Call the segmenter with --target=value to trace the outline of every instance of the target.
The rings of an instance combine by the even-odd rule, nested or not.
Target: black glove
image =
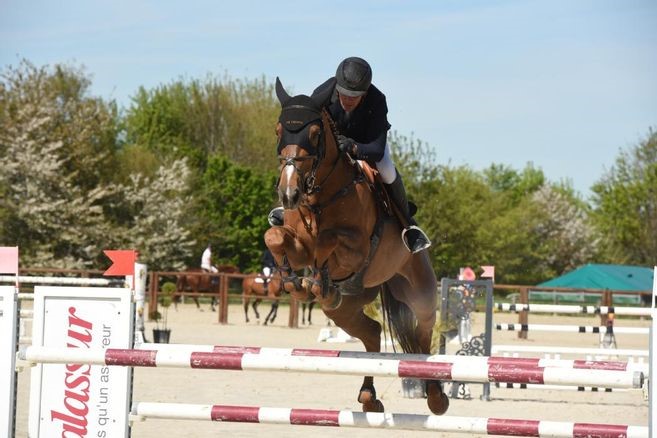
[[[343,135],[337,135],[336,139],[339,150],[344,153],[348,153],[354,155],[355,153],[356,145],[354,140]]]

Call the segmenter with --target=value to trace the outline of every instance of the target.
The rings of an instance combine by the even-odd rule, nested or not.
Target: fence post
[[[601,299],[601,304],[599,305],[603,306],[612,307],[613,305],[613,295],[611,291],[607,289],[603,291]],[[600,319],[600,325],[602,326],[606,326],[607,322],[609,319],[609,315],[607,314],[602,314],[601,312]]]
[[[157,272],[153,271],[150,273],[149,290],[148,317],[148,321],[152,321],[151,315],[157,311],[157,291],[159,288],[159,277]]]
[[[528,287],[520,287],[520,304],[529,304]],[[528,312],[526,311],[519,312],[518,320],[519,324],[528,324]],[[518,339],[527,339],[527,331],[518,331]]]
[[[299,328],[299,309],[298,300],[291,296],[290,295],[289,312],[288,327],[293,328]]]
[[[220,285],[219,310],[218,314],[219,318],[219,324],[228,324],[228,288],[229,284],[227,274],[221,274]]]

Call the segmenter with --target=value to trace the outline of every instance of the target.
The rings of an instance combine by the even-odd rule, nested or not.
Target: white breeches
[[[392,161],[389,150],[389,146],[386,144],[383,157],[380,161],[376,162],[376,167],[381,177],[382,181],[386,184],[392,184],[395,179],[397,174],[395,166]]]

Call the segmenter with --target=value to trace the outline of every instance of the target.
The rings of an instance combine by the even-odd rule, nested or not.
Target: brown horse
[[[361,340],[368,352],[380,352],[382,325],[365,315],[362,308],[380,295],[386,322],[404,352],[429,354],[437,306],[437,281],[426,250],[413,255],[407,251],[400,236],[401,224],[376,199],[382,195],[364,174],[362,166],[337,149],[333,122],[323,106],[333,90],[322,91],[310,97],[303,95],[289,96],[277,78],[276,91],[282,110],[276,129],[281,170],[277,187],[279,198],[284,208],[284,225],[271,227],[265,234],[265,241],[282,272],[285,289],[298,299],[308,301],[316,297],[324,313],[347,333]],[[428,406],[434,414],[444,414],[450,401],[443,392],[441,381],[431,380],[425,382]],[[372,376],[365,376],[358,398],[365,411],[383,411],[383,404],[377,399]],[[307,267],[312,270],[312,277],[302,279],[294,272]]]
[[[215,312],[217,301],[217,297],[219,290],[219,277],[211,275],[200,268],[190,268],[177,277],[176,288],[177,292],[173,300],[176,307],[180,299],[180,292],[203,292],[212,294],[211,305],[211,311]],[[239,268],[232,265],[221,265],[217,267],[219,273],[239,273]],[[194,295],[192,297],[198,309],[202,311],[199,301],[198,296]],[[198,275],[204,273],[207,275]]]
[[[267,286],[267,290],[265,290],[264,278],[262,274],[256,273],[244,278],[242,282],[242,294],[245,317],[245,321],[249,324],[248,308],[253,296],[252,308],[259,322],[260,316],[257,307],[264,297],[272,298],[272,303],[270,311],[264,320],[264,324],[273,323],[277,315],[277,311],[279,306],[279,302],[278,298],[282,295],[283,291],[280,272],[275,271],[270,278]]]

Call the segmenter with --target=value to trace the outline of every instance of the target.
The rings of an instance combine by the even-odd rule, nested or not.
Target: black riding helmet
[[[336,81],[337,79],[336,89],[340,94],[352,97],[364,95],[367,91],[371,83],[372,77],[372,71],[370,66],[364,59],[357,57],[349,57],[342,61],[338,67],[336,73]]]

